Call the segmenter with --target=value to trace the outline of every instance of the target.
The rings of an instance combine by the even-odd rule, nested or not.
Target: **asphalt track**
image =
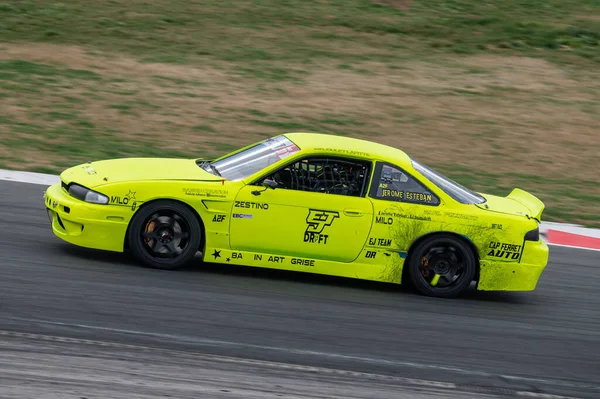
[[[76,248],[53,237],[43,205],[43,186],[0,181],[0,396],[20,397],[67,397],[67,391],[80,398],[83,391],[100,392],[101,385],[115,391],[103,391],[102,397],[124,397],[125,386],[145,398],[151,391],[165,393],[171,386],[181,398],[193,391],[215,397],[398,397],[431,397],[438,388],[448,397],[456,391],[469,392],[457,397],[551,394],[585,398],[600,398],[600,252],[551,247],[550,263],[536,291],[529,293],[493,293],[471,292],[461,299],[445,300],[422,297],[400,287],[342,279],[254,269],[204,265],[173,272],[148,269],[136,265],[128,256]],[[164,362],[163,375],[157,368]]]

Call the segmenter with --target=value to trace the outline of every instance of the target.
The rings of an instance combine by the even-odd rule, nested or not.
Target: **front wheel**
[[[476,257],[470,247],[460,238],[446,234],[432,236],[424,240],[415,247],[410,257],[408,267],[411,281],[419,293],[429,296],[447,298],[456,297],[465,291],[473,280],[476,273],[477,263]]]
[[[128,239],[131,250],[135,257],[147,266],[160,269],[175,269],[188,263],[199,249],[202,233],[201,227],[194,213],[182,204],[172,201],[158,201],[141,208],[132,219],[128,234]]]

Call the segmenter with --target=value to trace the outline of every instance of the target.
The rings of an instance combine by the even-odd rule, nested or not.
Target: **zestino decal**
[[[234,207],[241,208],[260,209],[264,210],[268,210],[269,208],[269,204],[265,203],[261,203],[245,201],[235,201]]]
[[[509,259],[514,260],[518,260],[521,254],[522,245],[511,244],[498,242],[490,242],[489,246],[489,250],[486,256],[490,256],[498,258]]]
[[[339,218],[339,212],[333,211],[314,209],[310,209],[306,218],[307,226],[304,235],[304,242],[312,243],[327,244],[328,234],[323,233],[326,227],[331,226],[335,219]]]

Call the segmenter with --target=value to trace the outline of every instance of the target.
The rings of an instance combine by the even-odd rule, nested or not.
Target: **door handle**
[[[354,217],[358,217],[363,215],[363,212],[361,211],[360,210],[347,208],[348,209],[344,209],[344,214],[348,216]]]

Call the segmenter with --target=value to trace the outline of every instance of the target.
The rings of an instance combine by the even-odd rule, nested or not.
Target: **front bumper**
[[[123,252],[127,227],[133,213],[130,208],[107,205],[90,204],[72,197],[58,184],[50,186],[46,191],[44,198],[47,211],[54,234],[58,237],[72,244],[83,247],[110,251]]]
[[[549,256],[549,250],[548,246],[545,242],[540,240],[535,242],[531,241],[525,241],[523,252],[520,263],[514,262],[490,261],[481,261],[480,270],[480,276],[477,287],[478,290],[489,291],[531,291],[535,289],[542,274],[547,265]]]

